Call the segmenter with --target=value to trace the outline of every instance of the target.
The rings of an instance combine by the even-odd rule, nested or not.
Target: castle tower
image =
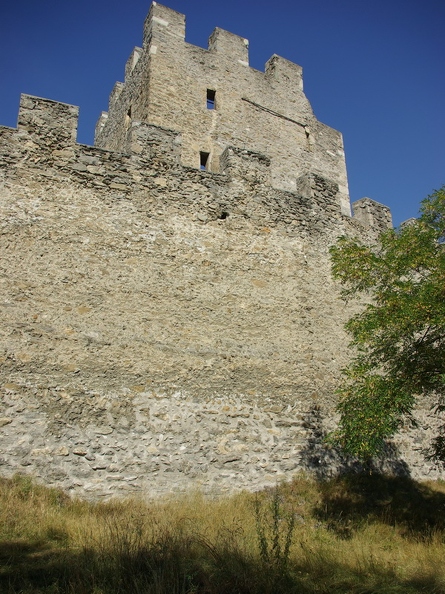
[[[248,40],[218,28],[210,36],[208,48],[204,49],[185,42],[185,16],[154,1],[144,25],[143,47],[134,49],[126,65],[124,83],[116,83],[110,98],[108,113],[103,113],[97,125],[95,142],[98,147],[125,152],[129,150],[127,143],[128,131],[134,121],[151,124],[180,132],[182,137],[181,162],[187,166],[206,169],[213,172],[221,172],[221,155],[229,145],[252,150],[265,154],[271,159],[271,178],[273,187],[296,192],[299,177],[308,173],[320,175],[335,182],[339,188],[339,208],[343,214],[350,215],[350,208],[342,134],[317,120],[303,91],[302,67],[276,55],[271,57],[262,72],[249,67]]]

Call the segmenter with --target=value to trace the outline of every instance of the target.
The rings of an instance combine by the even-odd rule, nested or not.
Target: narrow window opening
[[[207,89],[207,109],[212,110],[216,109],[215,108],[215,98],[216,92],[215,90]]]
[[[126,128],[129,128],[131,125],[132,118],[131,116],[132,112],[131,110],[131,106],[130,106],[126,113],[125,118],[125,124]]]
[[[207,152],[202,152],[201,150],[200,155],[200,169],[203,170],[207,170],[209,157],[210,154]]]

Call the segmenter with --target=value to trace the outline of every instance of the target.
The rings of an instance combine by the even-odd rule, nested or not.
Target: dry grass
[[[168,594],[217,594],[338,593],[375,594],[445,593],[445,569],[443,562],[445,547],[445,483],[418,483],[405,479],[386,478],[378,475],[352,475],[320,484],[300,476],[292,482],[258,494],[243,493],[220,500],[209,500],[196,493],[184,498],[149,503],[133,500],[94,504],[71,500],[61,492],[43,488],[22,477],[0,481],[0,592],[17,593],[78,594],[139,593]]]

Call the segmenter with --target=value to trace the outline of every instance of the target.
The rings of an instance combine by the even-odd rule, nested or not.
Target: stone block
[[[20,132],[26,132],[29,137],[36,143],[40,145],[48,145],[52,146],[57,145],[59,149],[66,146],[76,143],[79,107],[67,104],[27,95],[21,95],[18,122],[18,128]]]
[[[249,66],[249,55],[248,50],[249,44],[248,40],[244,38],[219,28],[215,28],[209,39],[208,48],[210,52],[216,52],[221,53],[226,60],[237,62],[244,66]]]
[[[356,201],[352,204],[353,214],[354,218],[365,226],[381,231],[392,228],[392,218],[390,209],[386,206],[367,197],[361,199]]]
[[[222,155],[220,160],[221,172],[226,174],[231,179],[243,180],[252,184],[263,184],[270,185],[270,159],[264,155],[256,152],[238,148],[232,146],[226,148]]]
[[[143,38],[144,44],[144,48],[149,46],[150,44],[155,45],[159,42],[175,43],[176,41],[180,41],[184,42],[185,38],[185,15],[153,1],[150,10],[144,24],[144,33]]]
[[[276,54],[274,54],[267,62],[265,68],[265,74],[267,79],[282,87],[283,91],[286,89],[288,93],[295,92],[295,90],[303,91],[303,71],[302,67]]]
[[[139,122],[133,122],[127,134],[127,151],[133,154],[148,159],[157,159],[173,163],[180,163],[181,136],[178,132]]]

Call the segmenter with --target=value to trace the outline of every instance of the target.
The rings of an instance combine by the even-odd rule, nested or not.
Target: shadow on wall
[[[324,443],[327,434],[323,427],[323,419],[319,407],[314,406],[306,414],[304,423],[309,432],[307,443],[301,453],[303,466],[318,480],[322,499],[313,513],[341,538],[347,539],[352,537],[354,533],[370,523],[384,523],[397,529],[405,538],[426,541],[431,540],[437,532],[445,529],[445,492],[439,492],[412,479],[407,465],[400,457],[397,448],[392,444],[387,444],[385,455],[366,466],[344,456],[338,451]]]
[[[342,455],[340,450],[324,443],[328,433],[323,427],[323,417],[319,406],[315,405],[306,412],[303,421],[303,425],[309,433],[306,445],[301,449],[301,465],[319,480],[323,480],[347,473],[385,473],[391,476],[410,477],[410,472],[408,466],[400,457],[398,449],[394,444],[388,443],[383,458],[374,460],[368,465],[361,464],[356,460]]]

